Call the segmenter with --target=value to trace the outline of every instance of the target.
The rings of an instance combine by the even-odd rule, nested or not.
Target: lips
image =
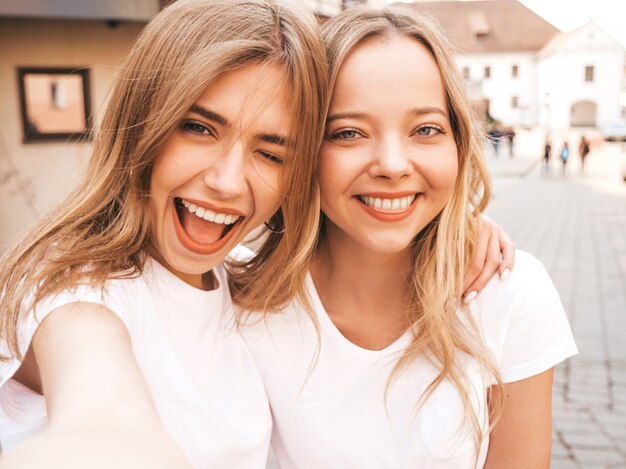
[[[195,200],[175,198],[171,201],[173,205],[173,221],[176,234],[182,245],[187,249],[195,253],[205,255],[212,254],[223,248],[237,230],[244,218],[242,214],[229,209],[221,209]]]

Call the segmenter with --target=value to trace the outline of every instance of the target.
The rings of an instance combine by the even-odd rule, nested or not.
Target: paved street
[[[572,156],[566,177],[562,179],[556,156],[557,145],[553,145],[553,167],[548,175],[536,159],[541,155],[535,143],[532,153],[521,149],[512,160],[501,149],[499,158],[489,157],[494,183],[494,197],[487,214],[500,223],[520,248],[538,257],[547,268],[559,292],[573,328],[580,354],[558,367],[555,376],[554,400],[553,469],[585,468],[626,468],[626,184],[621,181],[620,163],[622,144],[605,144],[602,149],[593,150],[588,160],[585,177],[580,177],[576,152]],[[571,138],[570,148],[579,141]]]

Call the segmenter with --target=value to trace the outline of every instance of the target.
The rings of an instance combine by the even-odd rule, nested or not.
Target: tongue
[[[196,242],[200,244],[210,244],[218,241],[221,237],[225,227],[223,224],[218,224],[202,219],[194,214],[185,209],[186,210],[182,210],[181,221],[183,227],[187,234]]]

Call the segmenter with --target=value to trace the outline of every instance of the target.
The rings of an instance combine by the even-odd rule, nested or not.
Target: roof
[[[624,51],[624,48],[620,42],[615,39],[592,20],[589,20],[587,23],[567,33],[560,33],[552,38],[544,47],[540,52],[540,57],[546,57],[564,50],[575,51],[588,51],[609,50]],[[582,41],[576,41],[582,35],[587,35]]]
[[[470,1],[443,1],[417,2],[410,5],[418,10],[427,13],[436,19],[447,33],[453,44],[461,51],[467,53],[489,53],[506,52],[539,51],[560,31],[517,0],[474,0]]]

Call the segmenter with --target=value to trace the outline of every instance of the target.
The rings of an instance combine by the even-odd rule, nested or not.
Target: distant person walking
[[[566,168],[567,162],[569,158],[569,152],[570,154],[569,147],[567,141],[565,141],[562,147],[560,152],[560,156],[562,164],[562,176],[564,177],[566,172]]]
[[[549,174],[550,170],[549,165],[551,154],[551,150],[552,148],[549,141],[550,140],[546,140],[544,148],[544,152],[543,156],[544,162],[544,172],[545,174]]]
[[[587,157],[590,151],[590,144],[589,142],[583,134],[581,138],[579,145],[579,153],[581,161],[581,165],[580,170],[581,175],[584,175],[584,169],[586,157]]]
[[[515,130],[511,129],[507,131],[507,135],[509,146],[509,154],[510,158],[514,158],[514,140],[516,135]]]
[[[503,134],[500,130],[496,129],[491,129],[488,133],[491,143],[492,143],[495,157],[499,157],[499,151],[500,141],[503,136]]]

